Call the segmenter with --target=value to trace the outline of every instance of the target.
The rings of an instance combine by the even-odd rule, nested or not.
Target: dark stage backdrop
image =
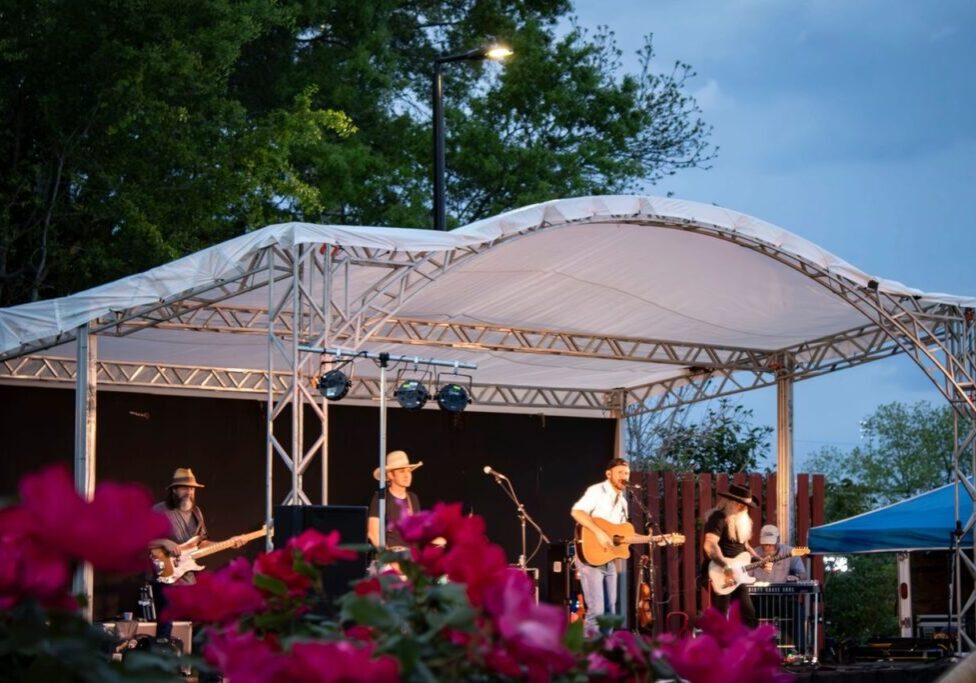
[[[602,480],[604,464],[613,456],[614,420],[471,412],[454,415],[435,409],[410,412],[397,408],[388,410],[388,450],[405,449],[413,460],[425,463],[415,474],[413,488],[425,508],[437,501],[456,502],[485,518],[489,538],[503,547],[514,564],[521,548],[520,529],[514,505],[483,468],[487,464],[510,477],[525,507],[552,540],[567,539],[573,534],[569,509],[587,485]],[[198,497],[214,541],[261,527],[265,494],[265,405],[262,401],[168,396],[105,391],[98,394],[96,478],[143,483],[160,499],[176,467],[191,467],[204,487]],[[19,476],[46,463],[72,461],[74,395],[72,390],[0,386],[0,430],[3,456],[0,460],[0,497],[14,494]],[[329,504],[366,506],[377,484],[371,475],[378,462],[378,410],[334,404],[330,408]],[[108,618],[122,611],[135,611],[136,584],[100,575],[96,577],[96,618]],[[303,487],[314,503],[321,503],[321,464],[317,458],[306,473]],[[290,487],[290,473],[276,456],[274,475],[274,500],[280,504]],[[236,555],[231,551],[205,558],[206,567],[218,568]],[[279,420],[278,438],[288,443],[290,419],[287,411]],[[306,415],[306,440],[309,445],[319,436],[311,413]],[[546,548],[542,547],[531,563],[545,578]],[[539,535],[527,527],[528,554],[535,548]],[[252,556],[264,546],[255,541],[245,551]]]

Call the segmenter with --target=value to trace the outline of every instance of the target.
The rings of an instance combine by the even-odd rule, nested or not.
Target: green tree
[[[420,227],[430,225],[430,86],[435,56],[480,46],[489,35],[507,39],[517,52],[507,67],[463,62],[445,68],[449,213],[454,225],[529,203],[563,196],[628,190],[684,168],[706,165],[714,153],[694,100],[683,92],[692,70],[682,63],[662,75],[650,71],[652,48],[648,38],[638,74],[623,74],[613,36],[602,30],[592,37],[576,27],[559,38],[555,27],[571,10],[567,0],[363,0],[279,0],[119,1],[0,0],[0,159],[0,305],[63,294],[144,269],[265,224],[287,220]]]
[[[934,407],[926,401],[911,405],[895,402],[882,405],[861,423],[862,443],[846,452],[828,446],[812,456],[808,469],[827,475],[827,519],[832,521],[911,497],[952,481],[953,426],[951,407]]]
[[[759,461],[768,454],[772,427],[752,425],[753,411],[726,399],[720,399],[716,406],[710,406],[698,423],[686,424],[687,413],[680,414],[676,411],[664,418],[645,415],[628,418],[629,455],[634,469],[704,472],[728,472],[753,471],[758,467]]]

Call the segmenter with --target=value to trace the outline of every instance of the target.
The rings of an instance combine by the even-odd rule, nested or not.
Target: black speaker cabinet
[[[342,544],[367,544],[367,508],[363,506],[331,506],[310,505],[306,506],[275,506],[274,511],[274,548],[284,547],[288,540],[311,528],[324,533],[338,530]],[[323,573],[323,585],[328,597],[333,600],[348,591],[350,582],[363,578],[367,571],[367,557],[361,552],[354,560],[336,562],[326,568]]]
[[[571,565],[568,554],[568,541],[556,541],[549,544],[547,555],[547,567],[546,571],[548,579],[547,594],[547,602],[558,605],[564,605],[568,603],[570,598]]]

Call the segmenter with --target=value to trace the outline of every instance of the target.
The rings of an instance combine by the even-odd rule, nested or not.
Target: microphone
[[[625,481],[624,483],[625,487],[638,490],[642,489],[642,486],[636,483],[631,482],[629,481]]]
[[[486,465],[483,469],[484,473],[498,478],[507,480],[507,477],[491,468],[490,466]]]

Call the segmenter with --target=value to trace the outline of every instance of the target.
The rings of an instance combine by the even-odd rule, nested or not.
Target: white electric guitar
[[[212,544],[202,548],[197,547],[201,540],[197,535],[180,545],[180,555],[175,557],[170,555],[162,548],[151,548],[150,554],[157,581],[166,584],[173,584],[188,572],[201,570],[205,568],[197,563],[196,559],[225,550],[234,546],[235,542],[234,538]],[[266,525],[259,530],[240,536],[244,543],[266,536],[268,532]]]
[[[810,553],[809,548],[803,547],[795,547],[790,552],[774,556],[750,563],[751,555],[745,551],[732,558],[726,558],[726,566],[732,569],[731,575],[726,575],[723,569],[715,561],[710,561],[708,570],[710,583],[713,591],[719,595],[725,595],[732,592],[741,585],[749,585],[756,582],[756,578],[752,576],[747,572],[768,563],[775,563],[793,557],[801,557]]]

